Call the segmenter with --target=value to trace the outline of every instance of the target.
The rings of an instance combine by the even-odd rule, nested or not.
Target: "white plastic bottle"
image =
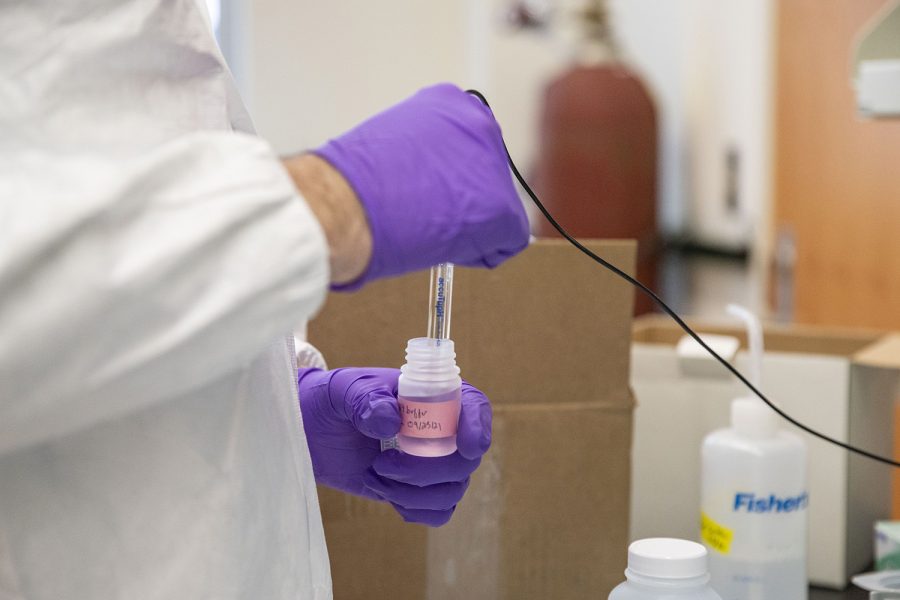
[[[808,503],[805,444],[797,434],[779,429],[779,417],[757,397],[734,399],[731,411],[731,427],[713,432],[705,438],[702,449],[701,502],[701,536],[710,553],[709,565],[713,586],[725,600],[807,600],[806,556]],[[762,351],[762,330],[755,316],[741,308],[731,306],[728,311],[747,321],[754,385],[759,386]]]
[[[401,429],[397,437],[397,447],[409,454],[432,457],[452,454],[457,449],[456,438],[460,411],[461,391],[460,371],[455,362],[454,342],[448,339],[416,338],[408,341],[406,352],[406,364],[402,365],[398,385],[398,400],[401,416]]]
[[[625,573],[627,581],[616,587],[609,596],[607,600],[721,600],[720,596],[709,586],[710,577],[707,568],[707,552],[704,546],[691,541],[667,538],[651,538],[634,542],[629,546],[628,557],[628,567]]]

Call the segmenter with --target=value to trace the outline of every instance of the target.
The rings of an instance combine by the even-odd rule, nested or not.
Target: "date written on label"
[[[439,432],[443,431],[442,425],[439,421],[429,420],[427,417],[429,411],[418,409],[407,409],[403,417],[407,419],[405,425],[408,429],[413,429],[419,432],[433,430]]]
[[[457,434],[459,412],[459,401],[455,400],[444,402],[418,402],[401,398],[399,404],[402,422],[400,434],[412,437],[429,438],[438,438]]]

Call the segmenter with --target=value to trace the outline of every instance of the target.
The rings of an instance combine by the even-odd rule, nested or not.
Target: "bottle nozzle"
[[[761,400],[755,397],[735,399],[732,404],[731,415],[732,425],[740,432],[754,436],[770,436],[777,430],[777,421],[774,411]],[[729,304],[726,309],[729,314],[743,321],[747,334],[750,363],[748,380],[759,390],[761,383],[762,360],[764,350],[763,331],[759,318],[752,312],[742,306],[734,304]]]
[[[764,350],[763,331],[759,318],[752,312],[744,307],[736,304],[729,304],[726,308],[728,314],[741,320],[744,324],[746,329],[748,341],[748,348],[750,359],[749,379],[754,386],[759,388],[761,384],[761,380],[762,362]]]

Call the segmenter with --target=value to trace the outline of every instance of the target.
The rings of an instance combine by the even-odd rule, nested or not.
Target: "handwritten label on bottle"
[[[400,396],[398,400],[401,418],[401,424],[400,435],[421,438],[442,438],[456,435],[460,410],[460,401],[458,397],[448,401],[430,402],[416,401]]]

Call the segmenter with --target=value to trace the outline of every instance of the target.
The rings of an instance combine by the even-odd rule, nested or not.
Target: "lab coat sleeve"
[[[269,342],[315,312],[324,299],[329,279],[326,242],[321,228],[268,145],[255,137],[228,132],[205,132],[187,136],[132,157],[23,151],[0,167],[0,454],[73,432],[184,393],[248,362]]]

